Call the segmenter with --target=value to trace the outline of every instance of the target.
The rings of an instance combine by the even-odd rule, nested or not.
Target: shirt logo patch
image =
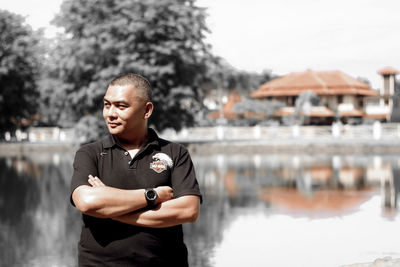
[[[168,167],[172,168],[173,167],[173,163],[172,160],[167,154],[163,153],[157,153],[151,158],[153,158],[153,162],[150,163],[150,169],[154,170],[155,172],[160,173],[167,169]]]

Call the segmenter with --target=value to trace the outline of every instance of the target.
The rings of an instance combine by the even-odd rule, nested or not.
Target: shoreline
[[[27,143],[29,142],[14,143],[0,142],[0,156],[18,156],[31,153],[37,152],[48,153],[75,152],[79,147],[79,145],[72,143],[50,142],[48,143]]]
[[[265,153],[282,154],[289,154],[293,153],[298,154],[380,154],[400,154],[400,141],[391,139],[381,140],[359,139],[317,139],[272,139],[252,140],[209,142],[203,143],[197,142],[190,142],[185,144],[191,153],[202,154],[218,153],[227,154],[237,153],[242,154],[261,154]]]
[[[267,153],[280,154],[289,154],[293,153],[298,154],[400,154],[400,140],[389,139],[383,140],[357,139],[275,139],[241,140],[222,140],[200,141],[196,140],[192,141],[174,141],[187,147],[190,153],[199,155],[220,154],[263,154]],[[19,155],[35,152],[64,152],[75,152],[81,145],[73,143],[50,142],[30,143],[26,142],[20,143],[14,143],[0,142],[0,156]]]

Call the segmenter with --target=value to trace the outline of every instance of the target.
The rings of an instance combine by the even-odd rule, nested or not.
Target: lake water
[[[396,155],[284,155],[280,154],[234,155],[192,155],[204,199],[199,219],[196,223],[184,225],[185,239],[189,250],[191,267],[218,266],[333,266],[369,262],[385,257],[400,258],[400,241],[398,201],[398,193],[400,189],[400,161]],[[69,185],[72,169],[73,153],[30,152],[22,156],[0,157],[0,266],[76,266],[76,246],[80,231],[80,215],[69,203]]]

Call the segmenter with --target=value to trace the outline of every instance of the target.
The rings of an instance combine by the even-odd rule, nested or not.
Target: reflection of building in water
[[[325,183],[329,182],[330,178],[331,180],[333,176],[333,170],[332,166],[324,164],[325,165],[321,165],[317,164],[312,166],[311,166],[309,171],[310,171],[311,178],[315,181],[319,183]]]
[[[368,166],[367,169],[366,179],[371,183],[380,185],[381,191],[381,195],[382,207],[389,208],[393,208],[397,207],[397,196],[399,191],[398,187],[399,187],[398,183],[399,179],[396,169],[392,170],[392,166],[388,163],[382,163],[381,157],[375,157],[372,166]]]
[[[36,178],[40,178],[42,170],[39,167],[39,166],[26,158],[25,157],[19,158],[13,157],[15,158],[7,157],[6,160],[7,167],[12,168],[20,175],[24,174],[27,175],[32,176]]]
[[[392,178],[394,190],[394,204],[397,209],[398,205],[398,199],[400,192],[400,170],[397,166],[396,168],[393,168],[392,173]]]
[[[364,169],[361,167],[353,167],[345,166],[347,167],[342,167],[340,171],[339,172],[339,179],[340,185],[344,187],[345,188],[356,188],[361,185],[363,184],[364,173]]]
[[[372,156],[364,155],[287,155],[273,154],[243,155],[209,155],[201,156],[193,155],[192,159],[195,165],[196,171],[204,198],[201,207],[201,215],[196,223],[184,225],[186,240],[191,255],[204,257],[204,251],[210,251],[210,245],[215,248],[225,241],[228,229],[243,218],[254,218],[255,211],[267,216],[267,220],[275,214],[283,214],[296,217],[317,218],[348,215],[355,212],[365,203],[379,192],[381,172],[387,173],[391,171],[391,166],[399,166],[400,162],[394,162],[395,157],[391,156],[389,160],[383,157],[377,157],[375,162],[380,164],[380,168],[371,168],[373,160]],[[200,266],[213,266],[208,262],[202,262]],[[260,228],[268,228],[268,225],[260,224]],[[373,177],[372,169],[377,174]],[[213,255],[205,255],[212,259]],[[244,240],[239,238],[239,243]],[[398,172],[400,178],[400,168]]]
[[[399,190],[396,186],[400,187],[398,180],[392,173],[392,167],[394,163],[381,156],[374,157],[358,155],[359,156],[339,155],[332,156],[326,155],[313,156],[309,155],[255,155],[251,156],[235,155],[220,155],[212,158],[207,158],[205,163],[207,173],[213,173],[214,184],[220,193],[225,195],[229,200],[230,205],[237,207],[244,206],[262,200],[271,205],[281,205],[286,206],[293,202],[293,207],[301,207],[312,210],[318,207],[329,209],[349,209],[360,204],[377,192],[376,188],[381,188],[382,205],[386,207],[396,207],[397,195]]]
[[[336,156],[332,159],[323,159],[309,162],[304,157],[300,164],[301,167],[294,169],[287,165],[280,166],[279,173],[283,181],[290,181],[289,177],[296,177],[294,183],[289,183],[279,186],[265,186],[261,187],[261,191],[260,198],[270,204],[279,208],[294,210],[313,211],[342,211],[351,209],[359,205],[371,197],[374,192],[373,188],[366,185],[364,181],[364,168],[361,166],[352,166]]]
[[[234,169],[230,169],[225,173],[224,177],[224,181],[225,187],[230,197],[237,197],[238,195],[238,190],[240,189],[237,185],[236,181],[235,180],[236,172]]]
[[[34,153],[23,155],[16,155],[5,157],[6,162],[7,166],[16,170],[18,174],[27,174],[36,178],[38,178],[41,176],[42,172],[41,166],[52,165],[59,166],[61,161],[68,161],[68,162],[72,161],[73,156],[71,153],[67,154],[64,153],[62,156],[58,153],[54,152],[43,151],[39,153]]]
[[[274,206],[283,209],[302,211],[344,211],[353,209],[367,200],[372,196],[374,192],[373,188],[366,188],[359,190],[352,189],[350,190],[346,190],[324,189],[315,191],[312,196],[306,195],[294,188],[276,187],[266,187],[261,189],[260,198]]]

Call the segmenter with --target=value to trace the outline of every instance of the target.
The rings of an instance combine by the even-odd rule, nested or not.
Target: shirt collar
[[[102,139],[103,147],[106,148],[110,148],[114,146],[115,144],[116,146],[116,142],[114,138],[110,133],[109,135],[108,135]]]
[[[146,147],[150,145],[155,145],[159,146],[159,138],[156,132],[152,128],[148,128],[149,139],[148,140],[147,144],[144,146]]]
[[[159,145],[159,138],[156,132],[152,128],[148,128],[148,130],[149,138],[147,144],[143,147],[146,147],[150,145]],[[106,148],[111,148],[116,145],[118,145],[113,135],[111,134],[110,134],[102,139],[103,147]]]

